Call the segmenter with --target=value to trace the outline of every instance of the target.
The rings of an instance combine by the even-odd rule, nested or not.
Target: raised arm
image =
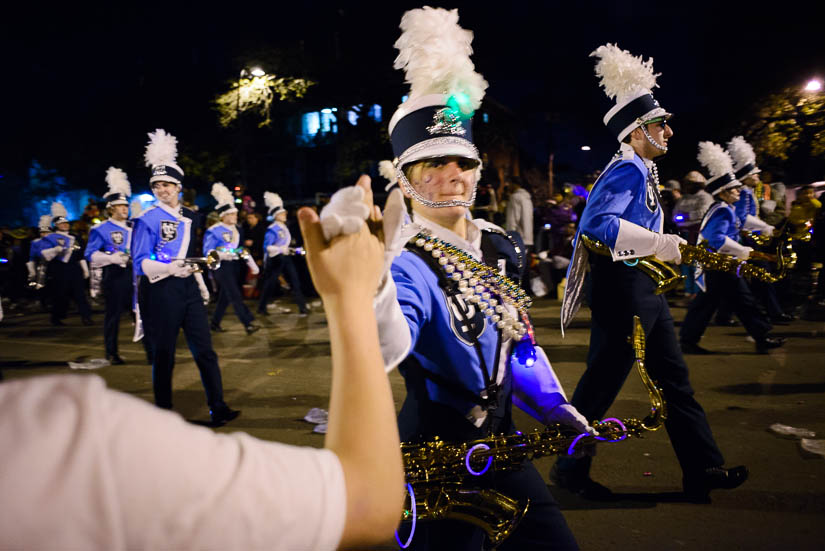
[[[307,252],[307,261],[314,284],[324,302],[329,325],[333,367],[328,429],[325,446],[338,456],[345,474],[347,509],[345,526],[341,542],[341,547],[379,543],[390,537],[397,525],[403,502],[404,478],[395,413],[391,390],[380,352],[376,319],[373,310],[373,301],[383,269],[385,247],[363,224],[359,232],[335,237],[329,243],[325,242],[318,215],[309,208],[299,210],[298,216]]]

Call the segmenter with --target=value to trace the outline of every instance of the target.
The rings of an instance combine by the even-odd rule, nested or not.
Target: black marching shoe
[[[771,317],[772,323],[778,325],[789,325],[793,320],[794,322],[796,318],[794,316],[784,313],[782,313]]]
[[[679,344],[683,355],[711,355],[715,353],[715,352],[709,350],[701,347],[697,344],[683,342]]]
[[[738,466],[732,468],[716,467],[712,467],[691,475],[686,474],[683,478],[683,484],[684,494],[693,501],[701,503],[710,503],[709,491],[716,489],[735,489],[747,480],[749,472],[746,466]]]
[[[210,413],[213,427],[217,427],[222,426],[236,418],[240,415],[241,411],[230,409],[228,406],[224,405],[223,406],[214,410],[210,410]]]
[[[210,325],[210,329],[214,332],[225,332],[225,330],[218,324],[214,322],[213,321]]]
[[[125,364],[125,362],[118,354],[114,354],[110,355],[107,354],[106,358],[110,363],[112,365],[121,365]]]
[[[556,465],[554,465],[549,474],[549,479],[558,487],[578,495],[587,500],[600,501],[609,501],[615,499],[613,492],[608,488],[594,481],[588,476],[584,477],[560,473]]]
[[[718,319],[715,321],[715,325],[725,327],[735,327],[740,325],[739,322],[732,318],[726,319]]]
[[[755,344],[756,346],[756,352],[759,354],[767,354],[770,349],[781,347],[786,343],[786,339],[782,337],[771,337],[767,336],[760,339],[757,339]]]
[[[261,326],[253,324],[248,324],[250,325],[245,326],[245,328],[247,335],[251,335],[257,331],[261,329]]]

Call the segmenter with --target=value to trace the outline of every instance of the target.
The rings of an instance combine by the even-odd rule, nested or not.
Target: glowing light
[[[262,68],[258,67],[253,67],[250,71],[250,75],[257,77],[261,77],[265,75],[266,73]]]
[[[637,258],[632,260],[628,260],[622,261],[628,266],[633,267],[637,265],[639,261],[639,259]]]
[[[623,440],[627,438],[627,428],[621,420],[617,418],[607,418],[601,421],[604,423],[613,422],[619,425],[622,433],[622,437],[617,439],[608,439],[603,437],[597,436],[595,437],[597,440],[611,442],[618,442]]]
[[[470,449],[466,455],[465,460],[465,465],[469,473],[475,476],[479,476],[484,474],[489,468],[493,460],[492,456],[489,456],[487,462],[485,466],[482,470],[477,472],[473,470],[470,464],[470,460],[473,453],[478,449],[482,449],[489,450],[489,446],[483,443],[481,443],[474,446]]]
[[[9,260],[5,258],[0,258],[0,264],[7,263],[9,262]]]
[[[590,151],[591,149],[591,147],[586,145],[582,146],[581,145],[581,150],[584,151]]]
[[[330,108],[325,108],[323,109],[319,112],[327,114],[332,113],[332,109]]]
[[[151,194],[144,193],[139,195],[138,198],[141,202],[147,202],[152,201],[156,198]]]
[[[544,225],[544,229],[548,229],[548,230],[552,228],[551,224],[547,223],[545,224]]]
[[[674,221],[680,222],[685,220],[685,216],[681,214],[677,214],[674,219],[676,220]]]
[[[567,451],[568,455],[572,456],[574,453],[576,444],[583,438],[589,434],[586,432],[578,435],[573,441]]]
[[[403,549],[407,548],[411,543],[413,536],[415,532],[417,517],[416,502],[413,490],[412,485],[408,483],[407,486],[407,491],[410,496],[411,502],[411,507],[412,525],[409,536],[406,542],[402,544],[400,539],[398,536],[398,530],[395,531],[395,536],[399,546]]]
[[[464,93],[458,93],[449,97],[447,101],[447,106],[461,119],[467,119],[471,118],[474,112],[469,96]]]
[[[822,90],[823,84],[821,80],[817,79],[812,79],[808,81],[805,87],[805,91],[812,92],[816,92]]]

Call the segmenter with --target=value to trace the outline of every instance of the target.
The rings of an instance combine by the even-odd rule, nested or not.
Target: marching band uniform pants
[[[283,271],[291,288],[293,298],[300,311],[303,312],[307,310],[306,302],[301,290],[300,284],[295,266],[292,258],[286,255],[279,255],[268,258],[264,275],[264,283],[262,289],[258,308],[259,312],[265,312],[267,304],[279,285],[278,278]]]
[[[122,313],[130,311],[133,291],[132,282],[132,272],[131,267],[127,268],[114,265],[104,266],[101,284],[105,300],[104,333],[105,349],[107,356],[118,355],[118,337],[120,320]]]
[[[755,298],[751,293],[746,282],[735,275],[716,271],[705,272],[706,286],[706,292],[700,292],[690,305],[680,332],[680,341],[689,344],[697,344],[707,327],[711,318],[723,300],[727,301],[731,309],[738,317],[749,334],[755,339],[761,339],[765,337],[772,327],[769,321],[760,310]]]
[[[212,319],[212,324],[219,325],[230,302],[231,302],[236,314],[243,325],[248,326],[254,319],[254,317],[245,304],[241,295],[239,281],[240,276],[239,263],[236,261],[221,262],[221,267],[212,273],[219,286],[218,298],[215,310]]]
[[[652,279],[637,269],[601,256],[590,255],[592,285],[590,303],[592,315],[590,343],[586,369],[575,390],[571,402],[588,420],[602,419],[614,401],[634,365],[634,351],[628,339],[632,335],[634,314],[640,317],[646,339],[645,366],[650,376],[663,391],[668,415],[665,426],[683,473],[692,473],[725,464],[723,457],[717,446],[702,407],[696,400],[689,379],[689,373],[676,338],[673,320],[665,296],[654,294],[655,285]],[[592,456],[579,459],[564,457],[558,460],[557,467],[561,474],[574,477],[588,477]]]
[[[172,373],[174,368],[176,343],[179,330],[183,328],[187,343],[199,370],[209,406],[211,411],[224,406],[222,382],[217,355],[212,346],[207,313],[194,276],[180,278],[171,276],[151,284],[146,276],[141,276],[138,296],[145,337],[149,338],[153,355],[153,386],[156,406],[172,409]]]
[[[69,297],[77,304],[81,318],[89,318],[91,314],[91,309],[85,293],[85,282],[81,268],[78,262],[74,261],[67,263],[54,259],[50,264],[50,284],[52,288],[50,294],[53,302],[51,318],[53,322],[63,319],[67,316]]]

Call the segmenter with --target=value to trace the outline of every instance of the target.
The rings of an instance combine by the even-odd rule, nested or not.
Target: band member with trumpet
[[[264,198],[269,214],[274,220],[267,229],[264,239],[264,275],[258,307],[258,313],[264,316],[268,315],[267,306],[270,299],[278,287],[281,273],[285,275],[290,286],[293,299],[298,307],[300,318],[309,315],[310,309],[302,292],[297,272],[292,257],[303,253],[303,249],[291,247],[291,234],[286,224],[287,212],[283,206],[283,201],[278,194],[271,192],[264,192]]]
[[[211,192],[217,203],[216,211],[220,217],[220,222],[210,227],[203,236],[203,251],[207,254],[212,251],[216,251],[221,259],[220,267],[212,272],[219,287],[217,304],[211,322],[211,331],[222,332],[220,324],[228,304],[232,303],[236,314],[249,335],[259,330],[260,326],[253,323],[255,318],[244,303],[240,291],[240,268],[238,260],[243,258],[253,273],[258,273],[258,267],[247,251],[239,247],[241,239],[237,224],[237,210],[232,193],[223,183],[214,183]]]
[[[91,266],[93,285],[96,271],[101,270],[99,283],[102,289],[105,301],[104,335],[106,358],[114,365],[120,365],[126,362],[118,355],[118,336],[121,313],[131,311],[133,297],[132,270],[128,268],[130,258],[131,229],[128,219],[131,190],[126,173],[115,167],[107,169],[106,178],[109,190],[104,196],[109,218],[91,228],[84,256]]]
[[[687,367],[680,350],[666,296],[656,293],[656,283],[634,266],[639,258],[652,255],[666,262],[681,261],[680,245],[685,242],[680,236],[662,233],[663,213],[658,194],[659,179],[654,159],[665,154],[673,131],[668,121],[671,115],[654,99],[651,90],[657,85],[651,59],[646,61],[611,43],[599,47],[590,55],[599,58],[595,69],[606,94],[615,104],[604,117],[604,123],[620,143],[620,148],[594,185],[582,215],[562,306],[562,331],[575,315],[582,297],[586,262],[590,263],[591,285],[591,331],[587,368],[578,383],[571,402],[587,419],[602,419],[618,394],[633,364],[633,352],[628,340],[632,330],[634,314],[640,317],[647,343],[646,360],[649,374],[663,390],[669,413],[665,426],[683,473],[684,492],[693,499],[705,502],[711,489],[737,487],[746,480],[749,471],[743,466],[726,469],[702,407],[694,397]],[[592,499],[611,499],[613,492],[589,478],[592,458],[560,458],[551,471],[551,479],[559,486]],[[609,247],[610,255],[588,254],[583,234]]]
[[[52,302],[51,323],[56,326],[62,326],[68,310],[68,303],[70,296],[77,305],[83,325],[92,325],[90,305],[86,297],[85,280],[89,278],[89,268],[81,252],[82,248],[77,237],[69,233],[68,213],[62,203],[56,202],[51,205],[51,227],[53,232],[43,238],[40,254],[48,264],[47,294]]]
[[[718,271],[710,271],[697,277],[697,282],[702,290],[692,302],[680,331],[681,351],[690,354],[710,354],[708,350],[700,347],[698,343],[710,320],[722,301],[726,300],[747,331],[755,339],[757,353],[765,353],[770,349],[784,345],[784,339],[768,336],[772,324],[759,308],[746,282],[737,274]],[[741,218],[737,214],[734,206],[739,199],[742,183],[736,179],[730,157],[720,145],[710,142],[700,142],[698,159],[712,174],[706,189],[717,199],[702,219],[699,237],[700,244],[705,242],[716,252],[732,255],[744,262],[753,256],[753,249],[740,243]]]
[[[458,26],[458,12],[426,7],[404,13],[396,68],[403,68],[412,87],[407,101],[398,107],[388,126],[394,155],[394,169],[401,189],[391,191],[383,213],[383,233],[385,240],[385,273],[375,303],[382,352],[388,369],[398,366],[408,391],[398,419],[401,439],[414,444],[439,438],[448,442],[464,442],[497,434],[514,434],[513,403],[544,424],[566,424],[579,433],[592,432],[586,419],[571,406],[543,350],[534,343],[528,315],[529,298],[518,285],[525,261],[524,247],[519,238],[482,219],[469,219],[469,207],[473,206],[482,160],[472,140],[472,114],[480,105],[487,84],[470,60],[472,33]],[[531,501],[527,513],[500,549],[577,549],[577,545],[558,506],[533,464],[528,460],[520,471],[479,473],[478,484],[484,491],[494,490],[517,502]],[[338,191],[319,215],[327,238],[357,231],[363,218],[374,228],[381,218],[372,205],[370,179],[363,175],[356,186]],[[480,527],[448,517],[416,525],[410,549],[481,549],[486,536]],[[412,201],[412,219],[406,217],[403,195]],[[401,538],[409,537],[409,525],[399,530]]]
[[[197,218],[194,212],[182,206],[179,196],[181,191],[184,173],[176,163],[177,151],[177,138],[160,129],[150,133],[144,160],[153,172],[149,182],[158,204],[142,213],[134,222],[132,243],[133,267],[138,280],[138,311],[145,338],[149,339],[153,357],[153,387],[156,406],[172,410],[172,373],[174,368],[176,343],[179,330],[183,329],[190,350],[200,373],[214,426],[221,425],[237,417],[240,412],[229,408],[223,397],[223,386],[217,355],[213,349],[205,304],[209,295],[197,264],[185,260],[194,256]]]

